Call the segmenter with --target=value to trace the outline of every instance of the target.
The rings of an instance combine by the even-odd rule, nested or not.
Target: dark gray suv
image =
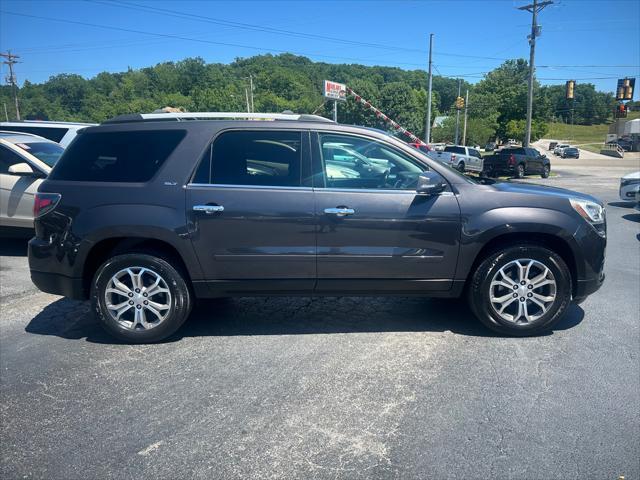
[[[605,211],[600,201],[590,196],[556,188],[514,183],[479,184],[404,143],[374,130],[336,124],[320,117],[302,115],[228,114],[153,114],[121,116],[81,132],[40,187],[34,206],[36,235],[28,244],[32,281],[43,291],[79,299],[91,299],[97,318],[114,336],[129,342],[155,342],[170,336],[187,319],[195,298],[268,295],[343,296],[380,295],[459,297],[465,294],[478,320],[499,333],[514,335],[531,335],[550,330],[563,315],[571,301],[579,302],[602,286],[606,239]]]

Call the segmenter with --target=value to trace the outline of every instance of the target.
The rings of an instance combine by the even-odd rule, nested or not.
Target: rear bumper
[[[81,278],[74,278],[65,276],[60,274],[40,272],[31,270],[31,279],[37,288],[46,293],[63,296],[78,300],[85,300],[86,296],[83,287],[83,283]]]

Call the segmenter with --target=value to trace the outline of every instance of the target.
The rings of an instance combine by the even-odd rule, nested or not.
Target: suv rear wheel
[[[173,334],[184,322],[190,313],[192,301],[191,293],[184,275],[161,257],[138,253],[130,253],[112,257],[100,266],[94,278],[91,296],[92,306],[101,324],[109,333],[122,340],[131,343],[150,343],[159,341]]]
[[[563,316],[571,300],[571,276],[566,264],[561,257],[551,250],[540,246],[524,244],[503,249],[488,256],[480,265],[473,276],[469,291],[469,300],[471,308],[480,321],[492,330],[504,334],[518,336],[535,335],[551,329]]]
[[[464,173],[465,169],[465,164],[464,162],[460,162],[457,167],[457,169],[460,171],[458,172]]]
[[[515,178],[522,179],[520,178],[524,178],[525,174],[525,168],[523,164],[518,164],[516,168],[515,174]]]

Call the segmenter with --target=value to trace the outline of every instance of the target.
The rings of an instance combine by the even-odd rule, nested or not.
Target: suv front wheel
[[[535,335],[551,329],[562,318],[571,300],[571,276],[567,266],[561,257],[554,252],[541,246],[524,244],[503,249],[488,256],[480,265],[474,274],[469,289],[469,300],[471,308],[480,321],[491,329],[503,334],[518,336]]]
[[[190,313],[192,301],[191,292],[185,280],[185,276],[164,259],[160,257],[141,253],[129,253],[112,257],[100,266],[94,278],[91,295],[92,307],[100,323],[108,332],[121,340],[131,343],[150,343],[159,341],[173,334],[184,322]]]

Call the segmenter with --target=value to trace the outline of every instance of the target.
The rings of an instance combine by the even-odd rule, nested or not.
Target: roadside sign
[[[346,97],[347,93],[346,89],[346,85],[331,81],[327,80],[324,80],[324,91],[323,96],[329,99],[342,101],[346,101]]]

